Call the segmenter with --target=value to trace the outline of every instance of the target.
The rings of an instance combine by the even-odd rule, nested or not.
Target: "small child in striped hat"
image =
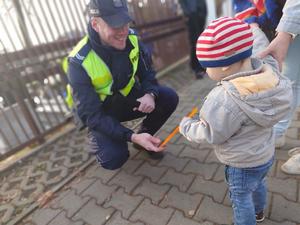
[[[267,196],[266,175],[272,165],[275,151],[273,125],[286,116],[291,108],[292,91],[291,82],[280,74],[277,62],[271,55],[262,59],[256,58],[255,54],[261,51],[269,45],[268,40],[263,32],[256,25],[250,26],[237,18],[223,17],[212,22],[198,38],[196,50],[196,54],[200,64],[207,69],[207,73],[210,78],[218,82],[208,95],[199,113],[199,118],[195,119],[184,117],[180,124],[180,133],[185,136],[188,140],[200,143],[206,141],[214,145],[217,158],[225,165],[225,178],[228,185],[232,204],[235,225],[253,225],[264,220],[264,212]]]

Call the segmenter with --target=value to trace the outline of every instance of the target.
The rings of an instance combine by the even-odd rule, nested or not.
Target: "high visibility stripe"
[[[76,45],[69,55],[74,61],[82,65],[85,70],[90,78],[95,90],[98,94],[101,101],[104,101],[108,95],[113,95],[111,88],[113,84],[113,78],[111,73],[108,67],[105,63],[90,47],[88,43],[88,37],[86,36]],[[138,39],[136,35],[129,35],[128,37],[133,47],[129,55],[129,57],[133,67],[133,71],[130,79],[128,83],[124,88],[118,91],[123,95],[127,96],[130,92],[135,82],[135,76],[138,66],[139,56],[139,52]],[[71,109],[73,105],[72,90],[70,84],[67,87],[67,96],[65,100]],[[66,73],[68,69],[68,62],[66,58],[62,64],[63,69]]]

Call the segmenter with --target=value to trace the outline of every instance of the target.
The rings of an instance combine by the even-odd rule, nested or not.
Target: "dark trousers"
[[[174,111],[178,103],[178,97],[175,91],[167,87],[158,86],[159,93],[155,101],[155,109],[151,113],[147,114],[132,110],[133,108],[131,104],[126,104],[126,101],[119,101],[118,105],[116,102],[111,107],[107,107],[107,113],[112,116],[116,118],[121,122],[128,121],[145,116],[142,125],[142,131],[154,135],[163,125]],[[91,130],[88,132],[89,146],[93,154],[95,154],[97,160],[103,168],[112,170],[120,168],[127,160],[129,158],[129,154],[127,142],[113,139],[103,133],[98,132]],[[127,98],[136,99],[143,96],[145,94],[142,92],[137,90],[133,90]]]
[[[197,13],[192,13],[190,14],[189,14],[187,23],[188,27],[189,34],[190,48],[190,65],[192,69],[195,73],[201,71],[205,71],[205,70],[200,64],[196,56],[196,46],[197,40],[200,34],[204,31],[204,27],[206,22],[206,15],[200,15]]]

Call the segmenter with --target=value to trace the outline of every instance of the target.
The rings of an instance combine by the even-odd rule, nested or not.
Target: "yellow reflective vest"
[[[90,78],[95,91],[96,91],[101,101],[104,101],[107,96],[113,94],[111,88],[112,90],[113,79],[112,75],[108,67],[102,59],[97,55],[93,49],[85,47],[88,45],[88,36],[85,36],[74,48],[66,58],[62,61],[62,68],[66,74],[68,70],[68,58],[75,57],[77,61],[79,61],[84,69],[87,73]],[[139,58],[139,51],[138,40],[137,35],[129,34],[129,39],[133,47],[129,54],[129,58],[131,62],[133,67],[133,71],[130,79],[128,83],[124,88],[119,90],[122,95],[127,96],[130,92],[135,82],[135,75],[137,70]],[[66,88],[67,90],[66,102],[69,108],[73,108],[73,104],[72,89],[69,83]],[[88,49],[88,51],[84,50]]]

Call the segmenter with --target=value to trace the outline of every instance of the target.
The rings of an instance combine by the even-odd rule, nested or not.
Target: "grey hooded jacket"
[[[251,58],[253,70],[251,71],[234,74],[222,80],[208,95],[200,111],[200,119],[194,119],[184,118],[180,124],[180,132],[188,139],[192,141],[199,142],[206,140],[207,142],[215,145],[215,152],[218,159],[223,163],[234,167],[243,168],[255,167],[266,163],[273,157],[275,148],[273,126],[288,113],[291,108],[292,92],[291,83],[287,78],[280,76],[277,63],[270,55],[262,60],[255,58]],[[259,28],[253,29],[254,39],[254,54],[260,51],[268,45],[268,41],[264,34]]]

